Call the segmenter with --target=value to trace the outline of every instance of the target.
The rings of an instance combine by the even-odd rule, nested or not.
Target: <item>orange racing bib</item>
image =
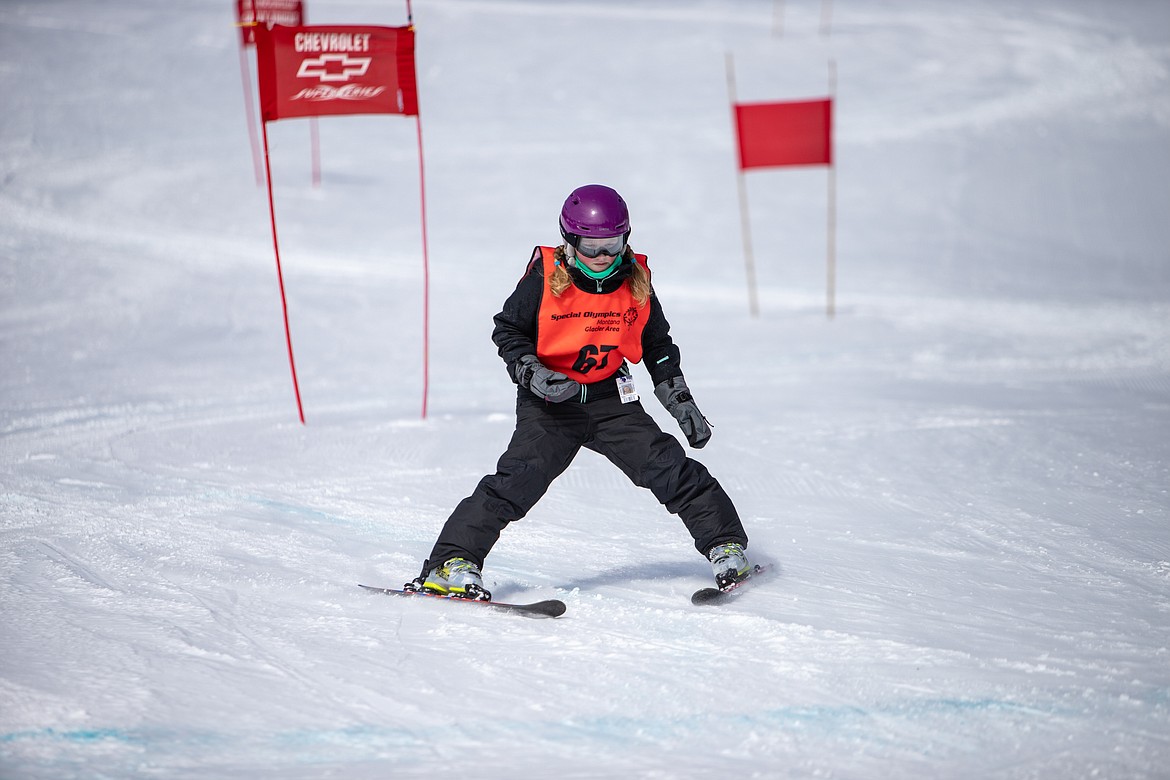
[[[591,294],[571,285],[558,296],[553,295],[547,284],[555,269],[553,247],[540,247],[546,286],[542,295],[537,324],[537,356],[544,365],[579,382],[594,383],[615,375],[625,359],[638,364],[642,358],[642,334],[648,315],[648,304],[639,307],[627,281],[611,294]],[[635,255],[635,261],[649,272],[644,255]]]

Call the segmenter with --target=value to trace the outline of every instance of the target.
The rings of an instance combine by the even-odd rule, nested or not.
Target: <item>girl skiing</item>
[[[657,398],[676,419],[692,448],[703,448],[712,432],[692,397],[680,370],[680,354],[652,287],[646,257],[634,253],[626,243],[631,232],[627,205],[614,189],[593,183],[574,190],[565,201],[560,215],[561,247],[536,246],[524,276],[496,316],[492,337],[518,389],[515,432],[493,475],[485,476],[448,518],[420,574],[405,589],[489,601],[480,569],[504,527],[526,515],[583,446],[607,457],[636,485],[650,489],[667,510],[679,516],[694,539],[695,548],[710,559],[718,587],[725,587],[746,577],[750,569],[745,552],[747,537],[731,499],[703,465],[689,458],[676,438],[663,432],[640,404],[626,360],[646,363]]]

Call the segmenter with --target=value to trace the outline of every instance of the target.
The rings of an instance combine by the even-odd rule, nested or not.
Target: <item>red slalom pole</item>
[[[262,125],[263,147],[270,212],[271,227],[285,331],[287,348],[298,415],[301,423],[305,425],[305,420],[295,365],[286,297],[278,244],[271,170],[269,156],[269,146],[267,134],[267,120]]]
[[[310,118],[311,167],[311,182],[314,187],[320,187],[322,179],[321,174],[321,162],[318,119],[315,115]]]
[[[422,237],[424,281],[423,322],[423,384],[422,419],[427,417],[427,404],[429,385],[429,261],[428,252],[424,163],[420,114],[416,114],[416,124],[419,153],[419,169],[421,224]]]
[[[247,57],[245,47],[240,45],[240,61],[245,107],[245,113],[253,159],[257,186],[262,184],[262,175],[260,165],[258,144],[254,113],[253,101]]]
[[[426,216],[425,177],[420,112],[415,111],[419,161],[420,209],[424,277],[423,292],[423,381],[422,418],[426,419],[429,390],[429,264]],[[408,23],[413,29],[413,18],[411,0],[406,0]]]

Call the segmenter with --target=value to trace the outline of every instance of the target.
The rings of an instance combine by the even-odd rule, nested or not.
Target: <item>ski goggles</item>
[[[566,240],[576,251],[578,255],[590,258],[595,258],[603,254],[614,257],[619,256],[625,250],[628,233],[606,237],[600,237],[582,236],[570,233],[565,235]]]

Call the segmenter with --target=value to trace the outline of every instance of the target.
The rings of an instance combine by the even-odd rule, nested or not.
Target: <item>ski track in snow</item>
[[[305,122],[269,126],[286,287],[308,426],[295,420],[263,192],[253,179],[230,4],[205,0],[162,14],[147,0],[47,1],[0,6],[0,611],[0,776],[6,778],[421,777],[465,767],[480,777],[1163,778],[1170,763],[1170,180],[1170,11],[1152,2],[970,3],[960,8],[834,3],[832,36],[819,35],[820,4],[785,2],[784,37],[775,35],[772,2],[416,2],[431,241],[430,416],[421,421],[421,284],[413,123],[380,117],[321,121],[324,186],[311,188]],[[513,392],[489,340],[490,323],[535,242],[556,240],[551,215],[571,187],[600,179],[625,194],[696,396],[716,435],[698,456],[730,491],[752,536],[751,555],[777,571],[721,607],[692,608],[688,596],[710,578],[680,524],[600,457],[585,451],[528,517],[505,533],[484,572],[498,600],[564,599],[569,612],[557,620],[524,620],[466,606],[383,598],[354,584],[397,586],[414,575],[449,511],[493,465],[512,430]],[[741,101],[823,95],[829,56],[838,62],[839,283],[836,319],[824,316],[824,170],[750,173],[748,180],[762,316],[747,316],[724,65],[730,50]],[[310,21],[402,24],[400,10],[367,0],[315,0]],[[648,409],[668,431],[676,425],[642,387]],[[600,40],[607,56],[579,56]]]

